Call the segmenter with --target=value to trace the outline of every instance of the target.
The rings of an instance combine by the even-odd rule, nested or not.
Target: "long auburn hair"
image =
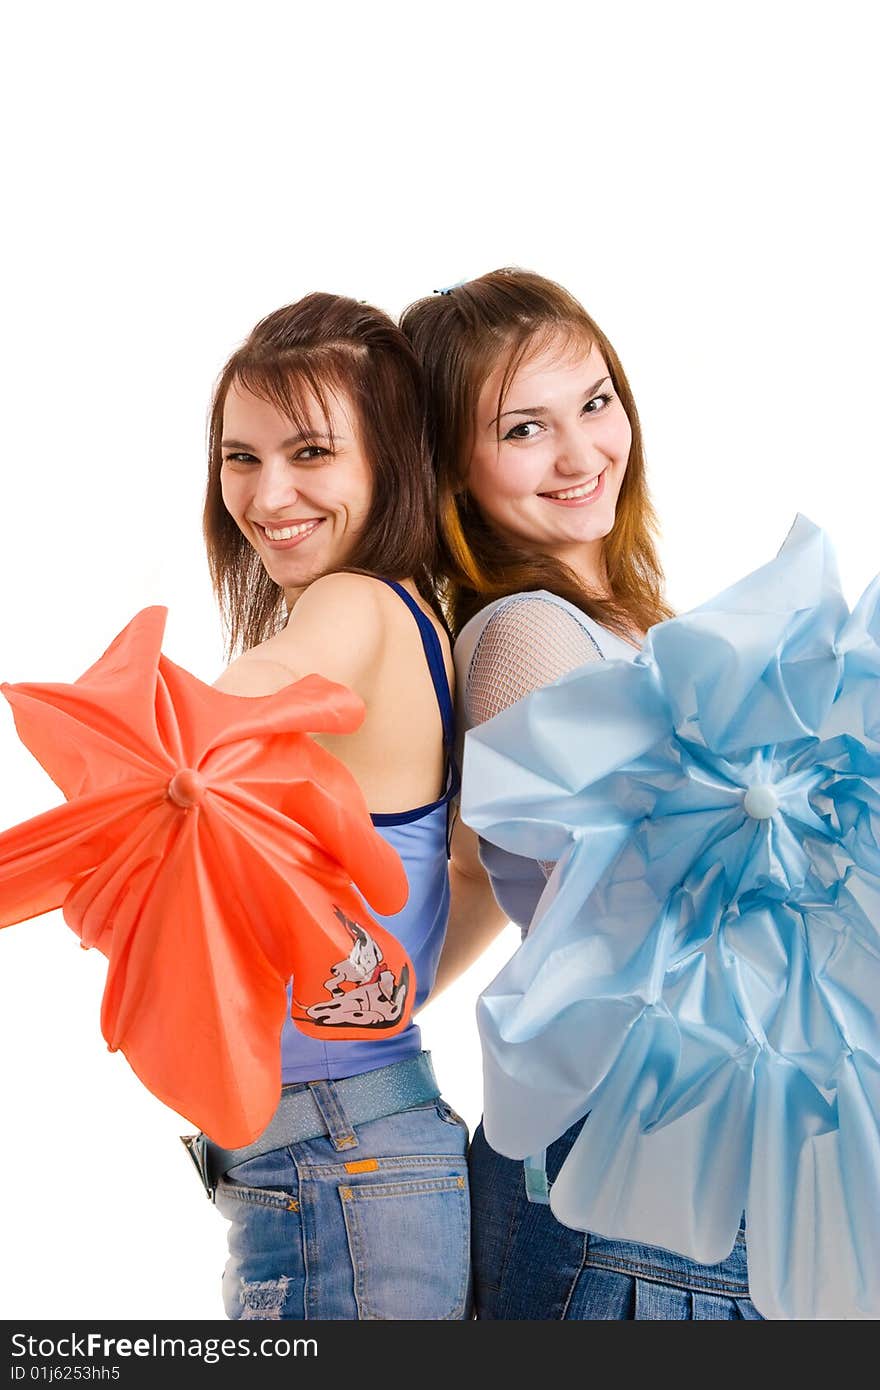
[[[368,304],[328,293],[313,293],[264,317],[227,361],[214,387],[208,426],[208,474],[203,515],[203,529],[211,578],[228,634],[228,655],[254,646],[281,628],[285,617],[283,589],[267,574],[260,558],[225,507],[221,493],[222,427],[225,398],[233,382],[278,408],[306,437],[310,432],[308,402],[316,400],[325,417],[327,434],[332,434],[326,395],[343,392],[356,410],[362,443],[373,470],[372,501],[361,533],[342,570],[399,579],[413,578],[424,597],[437,609],[434,581],[436,486],[427,443],[423,376],[410,344],[388,315]]]
[[[662,596],[663,577],[654,542],[659,525],[647,490],[641,429],[631,389],[614,347],[574,297],[559,285],[539,275],[507,267],[412,303],[401,317],[401,329],[412,344],[424,372],[428,396],[428,429],[437,477],[439,532],[438,543],[443,603],[454,635],[483,605],[511,593],[545,589],[564,598],[607,627],[627,637],[633,625],[642,631],[674,613]],[[632,429],[632,443],[617,505],[615,524],[602,546],[611,596],[603,599],[590,594],[570,567],[552,556],[531,552],[496,529],[466,490],[479,393],[492,372],[505,363],[497,407],[499,415],[516,372],[524,361],[547,344],[561,340],[601,351]]]

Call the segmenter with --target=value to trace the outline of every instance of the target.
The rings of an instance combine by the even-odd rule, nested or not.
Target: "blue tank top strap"
[[[419,820],[457,795],[460,787],[460,778],[454,754],[455,728],[454,708],[440,642],[433,624],[407,590],[396,581],[377,576],[400,596],[416,620],[439,708],[443,727],[443,742],[446,755],[446,774],[443,794],[437,801],[399,814],[372,813],[371,818],[376,827],[395,825]],[[449,851],[450,830],[447,826],[447,855]]]
[[[397,581],[383,578],[382,581],[395,590],[413,614],[419,630],[441,715],[443,726],[445,747],[450,751],[454,740],[454,710],[440,642],[433,624],[409,592]]]

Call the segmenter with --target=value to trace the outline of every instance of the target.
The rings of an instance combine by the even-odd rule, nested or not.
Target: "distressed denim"
[[[326,1135],[277,1149],[233,1167],[219,1183],[215,1203],[230,1223],[229,1257],[223,1280],[224,1305],[230,1319],[464,1319],[471,1316],[470,1213],[466,1159],[467,1128],[444,1101],[438,1100],[354,1127],[349,1134]]]
[[[478,1318],[537,1320],[761,1320],[749,1297],[745,1236],[742,1228],[730,1255],[717,1265],[702,1265],[661,1248],[604,1238],[571,1229],[557,1221],[549,1206],[527,1200],[522,1163],[497,1154],[486,1142],[481,1124],[475,1133],[469,1158],[473,1215],[475,1297]],[[579,1121],[547,1150],[547,1176],[551,1184],[584,1122]]]

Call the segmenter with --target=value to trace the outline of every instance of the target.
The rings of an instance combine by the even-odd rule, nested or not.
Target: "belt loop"
[[[526,1158],[523,1162],[526,1195],[529,1202],[541,1204],[549,1204],[549,1188],[546,1170],[546,1148],[537,1155]]]
[[[358,1140],[353,1126],[348,1118],[333,1081],[326,1079],[307,1083],[315,1102],[327,1127],[328,1136],[336,1151],[350,1149],[358,1146]]]

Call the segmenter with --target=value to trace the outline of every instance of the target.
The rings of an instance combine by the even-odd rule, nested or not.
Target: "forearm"
[[[487,875],[482,870],[476,873],[464,872],[453,863],[450,863],[450,913],[446,936],[434,987],[430,997],[431,1001],[475,962],[508,924],[508,918],[496,901]]]

